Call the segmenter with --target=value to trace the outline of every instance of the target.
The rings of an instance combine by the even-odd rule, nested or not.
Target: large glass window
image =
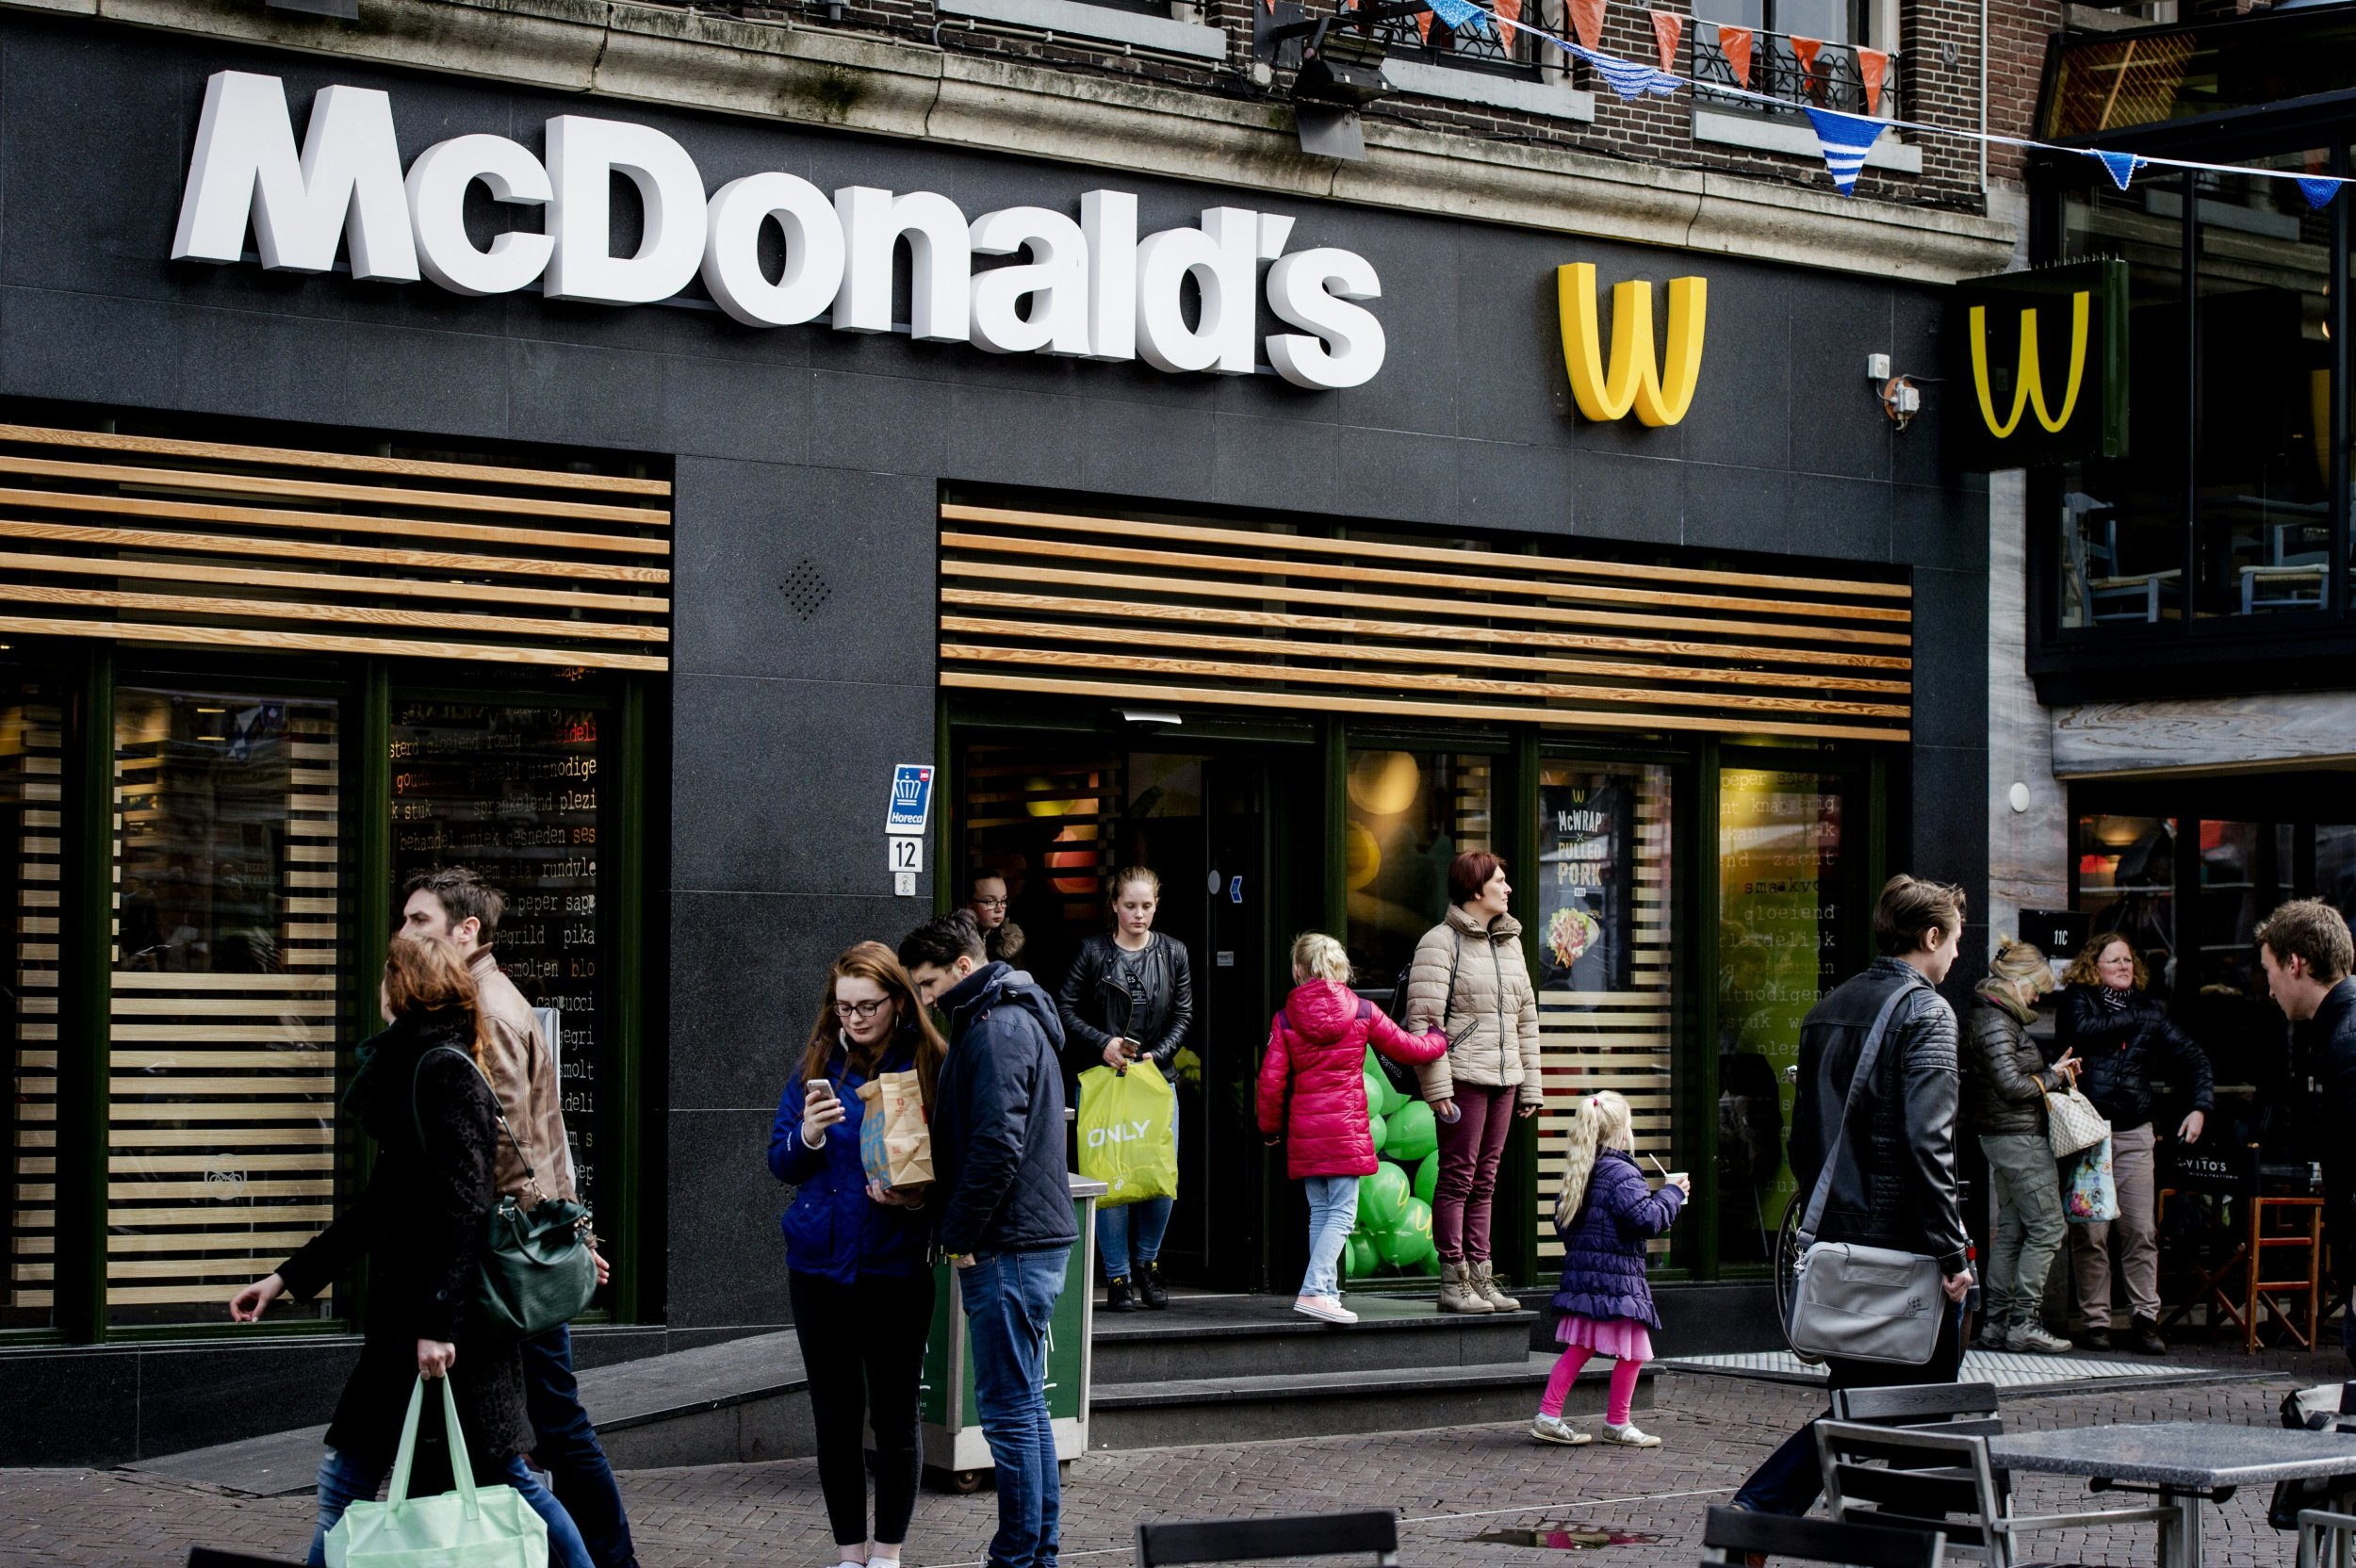
[[[1795,1088],[1789,1070],[1796,1066],[1800,1025],[1813,1004],[1844,976],[1856,915],[1849,903],[1852,855],[1843,793],[1837,780],[1812,772],[1728,767],[1720,780],[1719,1081],[1720,1257],[1727,1266],[1765,1263],[1785,1207],[1794,1189],[1785,1150]]]
[[[1449,903],[1448,870],[1455,856],[1465,851],[1493,849],[1495,764],[1486,755],[1365,748],[1349,752],[1346,822],[1347,946],[1359,973],[1368,986],[1386,987],[1407,964],[1420,937],[1444,918]]]
[[[0,1203],[8,1271],[7,1293],[0,1300],[0,1328],[43,1328],[53,1323],[57,1237],[58,1022],[61,819],[60,692],[37,678],[16,678],[0,686],[0,907],[7,911],[5,1026],[12,1084],[7,1112],[8,1174]]]
[[[468,866],[505,896],[505,909],[491,950],[497,963],[535,1008],[557,1062],[571,1161],[581,1199],[596,1203],[599,1122],[598,1080],[606,1054],[608,976],[601,972],[599,897],[600,713],[592,708],[397,699],[391,725],[395,887],[414,873],[450,865]]]
[[[2176,948],[2174,858],[2177,819],[2111,814],[2082,814],[2076,819],[2077,909],[2089,915],[2089,933],[2119,932],[2133,943],[2163,995],[2172,988]]]
[[[1538,1250],[1542,1270],[1559,1266],[1562,1244],[1551,1223],[1551,1196],[1562,1175],[1568,1119],[1562,1110],[1577,1096],[1612,1088],[1630,1102],[1639,1152],[1676,1170],[1673,1083],[1676,1010],[1672,946],[1671,773],[1664,765],[1548,762],[1542,767],[1538,803],[1535,962],[1547,1105],[1539,1127]],[[1655,1251],[1670,1251],[1669,1237],[1653,1243]]]
[[[115,708],[115,878],[106,1204],[106,1315],[116,1324],[216,1321],[227,1292],[270,1269],[335,1216],[335,1066],[340,996],[353,958],[341,914],[345,866],[339,833],[337,705],[245,689],[122,690]],[[331,1315],[327,1295],[286,1315]]]

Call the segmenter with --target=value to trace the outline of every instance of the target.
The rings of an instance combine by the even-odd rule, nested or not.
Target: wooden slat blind
[[[655,479],[296,449],[0,424],[0,632],[637,670],[667,668],[670,483]]]
[[[7,1303],[8,1326],[45,1326],[54,1298],[56,1231],[59,965],[58,949],[60,841],[61,713],[54,703],[28,694],[0,710],[0,799],[13,818],[11,908],[10,1050],[12,1096]]]
[[[1480,547],[1339,540],[1239,525],[1183,525],[950,504],[941,508],[940,681],[952,688],[1489,722],[1905,741],[1910,717],[1911,590],[1903,583],[1796,577],[1580,559],[1551,539],[1541,555]]]

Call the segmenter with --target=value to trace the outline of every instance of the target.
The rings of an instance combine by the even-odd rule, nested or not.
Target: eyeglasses
[[[849,1020],[854,1018],[863,1021],[873,1018],[879,1010],[889,1004],[889,998],[849,1003],[837,1001],[832,1007],[837,1019]]]
[[[971,901],[974,906],[988,908],[1005,908],[1009,901],[1003,897],[994,898],[977,897]]]

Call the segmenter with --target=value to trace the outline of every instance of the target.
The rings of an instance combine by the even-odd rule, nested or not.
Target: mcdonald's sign
[[[1707,280],[1696,275],[1669,281],[1665,362],[1656,365],[1651,284],[1641,280],[1614,285],[1608,368],[1598,307],[1595,268],[1580,262],[1558,268],[1557,287],[1565,368],[1577,405],[1589,420],[1616,421],[1633,411],[1644,426],[1677,425],[1688,413],[1698,379],[1706,327]]]
[[[2030,466],[2087,457],[2120,457],[2127,452],[2128,292],[2125,262],[2099,259],[1959,283],[1950,312],[1944,424],[1956,467],[1976,471]]]

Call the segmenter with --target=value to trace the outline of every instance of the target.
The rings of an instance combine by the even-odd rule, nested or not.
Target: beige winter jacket
[[[1535,1105],[1542,1101],[1537,999],[1520,939],[1521,926],[1511,915],[1500,916],[1485,930],[1460,907],[1452,906],[1444,922],[1421,938],[1414,956],[1401,1021],[1411,1033],[1442,1027],[1452,1042],[1443,1057],[1419,1069],[1422,1095],[1428,1101],[1453,1098],[1455,1083],[1516,1088],[1519,1102]],[[1453,997],[1449,995],[1451,969],[1455,970]]]
[[[499,968],[488,948],[475,953],[468,967],[478,985],[480,1009],[489,1026],[490,1054],[487,1072],[516,1143],[500,1135],[495,1183],[501,1196],[517,1196],[526,1205],[545,1197],[570,1200],[575,1198],[562,1110],[562,1091],[549,1049],[529,1003]],[[528,1162],[532,1173],[529,1193],[524,1172]]]

